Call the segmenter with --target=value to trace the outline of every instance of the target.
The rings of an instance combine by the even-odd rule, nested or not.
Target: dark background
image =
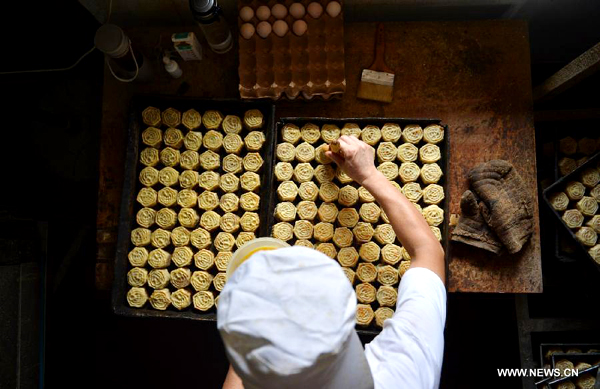
[[[33,387],[41,374],[47,387],[91,387],[138,388],[185,387],[218,388],[223,380],[228,365],[214,323],[116,317],[110,310],[108,295],[96,292],[94,284],[96,196],[97,198],[99,136],[104,65],[102,57],[96,50],[72,70],[64,72],[0,75],[2,131],[2,184],[0,210],[0,388]],[[445,363],[442,378],[442,388],[511,388],[520,386],[520,380],[497,378],[496,368],[520,367],[517,320],[514,295],[450,294],[448,302]],[[93,36],[100,23],[77,1],[23,2],[2,14],[0,71],[65,67],[70,65],[93,45]],[[569,6],[548,7],[545,13],[536,13],[531,1],[518,14],[529,21],[534,86],[599,41],[600,33],[596,23],[600,6],[594,1],[578,1]],[[548,224],[541,223],[545,294],[529,298],[532,316],[599,317],[596,307],[599,295],[600,274],[583,262],[564,266],[554,258],[553,246],[554,234]],[[598,107],[599,76],[592,76],[556,99],[537,106],[536,110]],[[551,127],[566,132],[578,123],[535,124],[539,145],[552,140]],[[456,19],[486,17],[485,12],[465,13],[445,17]],[[588,334],[574,332],[567,337],[575,341],[592,341]],[[589,128],[600,136],[598,125],[592,122]],[[538,168],[549,162],[539,157]],[[22,301],[30,302],[32,308],[28,312]]]

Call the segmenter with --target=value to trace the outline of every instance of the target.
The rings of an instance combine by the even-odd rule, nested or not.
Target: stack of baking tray
[[[575,387],[570,385],[580,385],[576,387],[589,387],[587,386],[582,386],[583,381],[589,382],[593,380],[590,377],[596,378],[600,365],[600,344],[590,343],[542,343],[540,346],[540,365],[545,369],[553,369],[553,374],[544,379],[540,380],[536,383],[536,387],[542,389],[547,389]],[[577,370],[577,374],[572,374],[571,369]],[[558,374],[554,373],[555,369],[561,370]]]

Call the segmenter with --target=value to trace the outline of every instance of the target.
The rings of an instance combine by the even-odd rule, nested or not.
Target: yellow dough
[[[416,163],[410,162],[405,162],[400,165],[399,172],[399,177],[403,183],[412,182],[416,182],[419,177],[420,173],[420,169]]]
[[[292,202],[281,202],[276,205],[275,212],[275,216],[278,220],[283,221],[291,221],[295,220],[296,214],[296,208]]]
[[[212,171],[208,171],[200,174],[198,178],[198,183],[200,187],[206,190],[213,190],[218,188],[220,180],[220,174]]]
[[[386,142],[391,142],[395,143],[396,142],[400,139],[402,132],[400,126],[396,124],[392,123],[385,123],[381,129],[381,131],[382,139]]]
[[[214,170],[220,167],[220,159],[219,154],[216,153],[210,150],[207,150],[200,155],[200,163],[203,169],[208,170]]]
[[[185,136],[183,141],[184,145],[187,150],[198,151],[200,148],[202,144],[202,133],[193,131],[189,131]]]
[[[589,255],[592,257],[597,264],[600,264],[600,244],[596,244],[596,245],[589,249],[588,250]]]
[[[228,134],[224,137],[223,142],[223,146],[225,150],[227,153],[231,153],[238,154],[242,149],[244,145],[244,143],[241,137],[237,134]]]
[[[216,275],[213,279],[213,285],[216,290],[220,292],[223,288],[224,287],[227,280],[226,272],[225,274],[221,272]]]
[[[133,287],[142,287],[147,282],[148,272],[146,269],[138,267],[133,267],[127,274],[127,280],[129,285]]]
[[[198,195],[194,190],[188,189],[182,189],[184,190],[179,191],[177,195],[177,202],[179,206],[184,207],[195,207],[197,204]]]
[[[185,170],[180,174],[179,179],[179,183],[182,188],[187,189],[191,189],[195,187],[197,185],[198,181],[198,174],[196,171],[192,170]]]
[[[191,277],[190,282],[195,291],[205,291],[209,289],[212,283],[213,277],[211,274],[205,271],[194,271]]]
[[[209,130],[204,134],[202,142],[204,147],[209,150],[216,152],[220,150],[223,145],[223,137],[222,133],[214,130]]]
[[[379,305],[383,307],[393,307],[396,305],[397,297],[397,290],[391,286],[385,285],[379,288],[376,295]],[[395,273],[397,278],[397,272],[394,270],[393,272]]]
[[[177,214],[174,210],[167,208],[161,208],[156,214],[156,222],[161,228],[166,229],[170,229],[174,227],[177,223]]]
[[[600,183],[593,188],[591,189],[589,193],[591,197],[593,197],[596,201],[600,203]]]
[[[239,179],[235,174],[231,173],[225,173],[227,174],[221,175],[220,180],[219,186],[224,192],[229,193],[236,192],[239,188]]]
[[[441,178],[443,174],[441,169],[437,163],[431,163],[429,164],[425,164],[421,167],[420,172],[420,177],[424,184],[434,184],[438,182]]]
[[[327,202],[332,202],[337,200],[339,195],[339,190],[338,186],[331,182],[323,182],[319,189],[319,197],[322,201]]]
[[[272,236],[277,239],[284,240],[282,241],[287,241],[293,238],[293,227],[290,223],[286,222],[280,222],[276,224],[275,224],[272,229]]]
[[[591,247],[595,245],[597,241],[597,234],[595,230],[589,227],[580,227],[576,233],[576,237],[583,245]]]
[[[253,212],[245,212],[241,218],[240,221],[240,225],[243,231],[254,232],[257,230],[260,224],[260,218],[258,214]]]
[[[399,167],[393,162],[384,162],[377,166],[377,170],[381,172],[387,179],[391,181],[395,180],[398,176]]]
[[[142,208],[137,212],[136,217],[136,221],[138,225],[142,227],[147,228],[151,227],[155,222],[156,218],[156,211],[150,208]]]
[[[314,220],[317,214],[318,210],[316,204],[312,201],[304,200],[299,202],[296,208],[297,212],[299,218],[303,220]]]
[[[394,313],[394,310],[388,307],[386,307],[380,306],[375,312],[375,320],[376,324],[378,327],[383,328],[384,321],[392,317]]]
[[[170,274],[170,282],[175,288],[179,289],[187,287],[190,283],[191,277],[191,273],[190,269],[186,268],[179,268],[174,270]]]
[[[181,148],[183,144],[184,137],[182,133],[179,129],[173,128],[168,128],[164,133],[164,138],[163,140],[165,145],[172,148],[177,149]]]
[[[230,233],[233,233],[239,230],[240,226],[240,219],[238,215],[231,213],[225,213],[220,219],[219,226],[222,231]]]
[[[158,196],[157,192],[153,189],[151,188],[145,187],[139,190],[136,200],[143,206],[146,207],[152,207],[156,205]]]
[[[340,137],[341,132],[338,126],[337,126],[333,124],[324,124],[321,129],[321,136],[322,140],[326,143],[330,143],[336,140]]]
[[[370,305],[366,304],[357,304],[356,313],[356,321],[357,325],[361,326],[365,326],[365,327],[370,325],[374,318],[374,313]]]
[[[313,235],[315,239],[321,242],[327,242],[333,238],[334,228],[333,224],[324,222],[318,222],[314,227],[313,231]]]
[[[349,185],[347,185],[342,188],[339,191],[338,199],[338,203],[344,206],[349,207],[355,204],[358,200],[358,193],[357,189]]]
[[[285,181],[278,185],[277,192],[280,200],[285,201],[294,201],[297,196],[298,192],[298,188],[293,181]]]
[[[380,254],[380,247],[376,243],[372,242],[369,242],[362,244],[359,250],[359,255],[364,261],[369,262],[374,262],[379,260]]]
[[[438,161],[441,157],[441,153],[439,147],[436,145],[428,143],[421,147],[419,151],[420,160],[424,163],[433,163]]]
[[[178,214],[178,220],[180,225],[184,227],[190,228],[194,228],[198,224],[199,220],[199,216],[197,212],[194,208],[190,208],[184,207],[186,208],[181,208]]]
[[[378,221],[381,214],[381,210],[377,204],[373,203],[363,203],[360,208],[359,214],[364,222],[375,223]]]
[[[598,203],[593,197],[583,196],[576,204],[576,208],[585,216],[593,216],[597,213],[598,209]]]
[[[148,284],[151,288],[156,289],[160,289],[164,288],[169,285],[170,277],[170,272],[166,269],[154,269],[149,272],[148,279]]]
[[[339,182],[343,184],[347,184],[353,182],[352,178],[345,173],[340,167],[337,167],[336,170],[335,175]]]
[[[591,155],[595,153],[597,148],[596,145],[596,140],[594,139],[588,138],[587,137],[580,139],[577,143],[577,149],[579,153],[590,156]]]
[[[248,130],[260,129],[263,125],[263,114],[257,109],[252,109],[245,112],[244,117],[244,124]]]
[[[293,230],[294,234],[297,239],[305,239],[307,240],[312,238],[313,234],[313,226],[311,222],[307,220],[298,220],[295,221]]]
[[[140,308],[144,306],[148,299],[148,297],[146,289],[141,287],[132,287],[127,293],[127,301],[130,306],[136,308]]]
[[[575,209],[566,210],[562,217],[563,220],[568,227],[574,229],[582,226],[584,219],[584,218],[580,211]]]
[[[260,205],[260,197],[256,194],[252,192],[248,192],[243,194],[240,196],[240,204],[241,208],[245,211],[257,211]]]
[[[143,228],[136,228],[131,231],[131,241],[134,246],[146,246],[150,244],[151,240],[151,232],[149,229]]]
[[[209,250],[205,249],[200,249],[194,256],[194,263],[197,268],[204,270],[208,270],[213,266],[215,258],[213,253]],[[192,280],[193,283],[193,277]]]
[[[242,171],[243,163],[243,159],[237,155],[233,154],[228,154],[228,155],[224,157],[222,163],[223,169],[225,172],[232,173],[238,173]]]
[[[315,250],[316,250],[324,254],[333,259],[335,259],[337,255],[337,251],[334,245],[330,243],[320,243],[316,245]]]
[[[406,196],[408,200],[414,203],[416,203],[420,200],[422,196],[422,192],[421,188],[419,184],[415,182],[411,182],[413,183],[407,183],[402,189],[402,193]]]
[[[351,269],[346,267],[342,267],[342,270],[348,279],[351,285],[353,285],[355,280],[355,272]],[[338,255],[339,257],[339,254]]]
[[[152,307],[157,310],[166,310],[171,303],[171,295],[169,290],[165,288],[166,289],[160,289],[154,290],[149,299],[149,301]]]
[[[154,107],[147,107],[142,113],[142,117],[144,124],[148,125],[149,126],[157,127],[161,125],[161,114],[159,109]]]
[[[318,209],[318,214],[320,222],[327,222],[331,223],[335,222],[335,221],[338,216],[338,210],[336,205],[332,203],[322,203]],[[358,221],[358,215],[354,209],[354,211],[356,214],[356,218]]]
[[[357,211],[353,208],[345,208],[337,213],[337,219],[340,226],[352,228],[357,224],[359,219],[359,215]]]
[[[358,222],[353,229],[353,233],[357,242],[364,243],[368,242],[372,239],[374,232],[371,223],[362,222]]]
[[[162,140],[162,131],[157,128],[153,127],[147,127],[142,134],[142,141],[146,145],[152,147],[160,147]]]
[[[240,178],[240,182],[241,186],[244,190],[252,192],[260,188],[261,183],[260,180],[260,176],[257,174],[253,172],[245,172]]]
[[[232,252],[228,252],[222,251],[217,254],[215,258],[215,265],[217,269],[221,272],[225,272],[231,259],[233,254]]]
[[[221,123],[223,120],[223,115],[218,111],[213,110],[209,110],[204,113],[203,118],[203,123],[206,128],[210,130],[218,129],[220,127]]]
[[[198,198],[198,205],[200,209],[207,210],[212,210],[219,206],[219,199],[218,195],[214,192],[208,190],[201,193]]]
[[[170,243],[170,231],[165,230],[161,228],[154,230],[151,235],[151,242],[154,247],[159,248],[163,248],[167,247]]]
[[[394,243],[396,239],[396,235],[393,228],[390,224],[384,223],[386,224],[379,224],[375,229],[374,236],[377,241],[381,244],[390,244]]]
[[[220,232],[217,236],[214,241],[214,246],[217,250],[218,251],[228,251],[226,252],[232,251],[233,247],[235,243],[235,239],[232,234],[224,232]]]
[[[200,127],[202,122],[202,118],[200,113],[193,109],[189,109],[183,113],[181,122],[189,131],[196,129]]]
[[[430,228],[432,231],[437,240],[440,241],[442,240],[441,230],[437,227],[433,226],[430,226]]]
[[[288,162],[278,162],[275,167],[274,172],[276,177],[278,181],[287,181],[291,180],[292,176],[293,176],[294,170],[293,166]]]
[[[360,303],[370,303],[375,301],[376,297],[376,290],[374,286],[368,283],[362,283],[357,285],[355,289],[357,298]]]
[[[159,163],[160,159],[159,156],[159,152],[157,149],[150,147],[143,149],[140,155],[140,163],[141,163],[146,166],[155,166]]]
[[[314,245],[308,240],[299,239],[293,244],[296,246],[301,246],[309,248],[314,249]]]
[[[204,249],[209,246],[210,246],[211,242],[211,237],[210,233],[203,228],[199,227],[191,232],[190,237],[190,241],[191,245],[199,249]],[[216,239],[215,241],[215,247],[216,245]]]
[[[341,135],[351,136],[355,136],[356,138],[360,139],[362,131],[358,125],[359,124],[353,123],[345,123],[341,130]]]
[[[283,162],[289,162],[293,161],[295,157],[296,149],[291,143],[284,142],[277,145],[276,153],[278,160],[279,160]]]
[[[361,202],[374,202],[375,200],[374,196],[365,188],[362,186],[361,185],[358,189],[358,195]]]
[[[395,265],[401,260],[402,256],[402,252],[400,247],[394,244],[386,244],[381,250],[381,257],[383,262],[391,265]]]
[[[592,228],[593,229],[598,233],[600,233],[600,215],[594,215],[586,224],[587,226]]]
[[[570,137],[566,137],[559,140],[559,151],[564,154],[567,155],[571,155],[576,153],[577,149],[577,142],[574,138]]]
[[[315,151],[314,147],[310,144],[306,142],[302,142],[297,146],[295,148],[295,159],[299,161],[300,162],[308,162],[312,161],[315,157]]]
[[[333,241],[338,247],[342,248],[351,246],[353,241],[353,234],[351,230],[346,227],[339,227],[335,229],[333,237]]]
[[[245,170],[248,171],[254,172],[258,172],[262,166],[264,162],[262,157],[261,157],[259,153],[254,153],[253,152],[246,154],[246,155],[243,159],[243,165]]]
[[[378,273],[377,280],[381,285],[391,286],[399,282],[399,278],[398,273],[396,269],[388,264],[383,266],[377,266],[377,270]]]
[[[224,132],[227,134],[238,134],[241,132],[242,128],[242,124],[241,120],[238,116],[234,115],[226,115],[222,123],[222,127]]]
[[[314,170],[310,163],[300,163],[295,166],[294,172],[294,178],[296,182],[301,183],[307,182],[311,181],[314,175]]]
[[[162,112],[162,122],[165,126],[172,127],[176,127],[180,125],[181,123],[181,113],[177,110],[173,108],[169,108]]]
[[[240,199],[236,194],[232,193],[227,193],[220,197],[219,205],[221,209],[224,212],[235,212],[237,211],[239,207]]]
[[[596,186],[600,181],[600,172],[598,169],[594,168],[586,168],[581,174],[581,180],[582,184],[590,188],[592,188]]]
[[[213,293],[210,291],[201,291],[194,294],[193,299],[193,304],[194,308],[200,311],[204,312],[209,310],[213,307],[215,302]]]
[[[259,131],[252,131],[244,138],[244,142],[248,151],[259,151],[266,140],[264,133]]]
[[[411,260],[411,258],[407,250],[403,247],[401,248],[403,259],[405,260],[409,260],[407,261]]]
[[[176,247],[173,252],[171,259],[174,264],[179,267],[189,266],[192,262],[193,256],[193,252],[190,247]]]
[[[441,208],[436,205],[429,205],[423,209],[423,215],[430,226],[439,226],[443,222],[444,216],[444,212]]]
[[[312,144],[316,142],[320,139],[321,135],[321,132],[319,127],[311,123],[306,123],[301,129],[301,137],[304,141]]]
[[[152,267],[156,269],[160,269],[168,267],[171,263],[171,254],[166,251],[162,249],[154,249],[149,253],[148,260],[148,264]]]
[[[303,182],[298,189],[298,194],[302,200],[315,201],[319,195],[319,188],[314,182],[310,181],[308,182]]]
[[[361,139],[366,143],[372,146],[376,145],[378,143],[382,136],[379,127],[372,125],[366,125],[362,130],[361,135]]]
[[[379,162],[389,162],[394,161],[397,157],[398,150],[394,144],[390,142],[381,142],[377,148],[377,156]]]
[[[422,128],[418,125],[407,125],[404,129],[402,133],[402,141],[410,143],[415,144],[419,143],[422,139],[424,134]]]
[[[404,143],[398,147],[397,152],[397,157],[400,161],[405,163],[408,162],[415,162],[418,156],[419,150],[417,147],[410,143]]]
[[[166,167],[162,169],[161,169],[158,176],[158,181],[165,186],[172,186],[177,184],[179,180],[179,172],[171,167]]]
[[[221,216],[217,213],[213,211],[205,211],[200,218],[200,226],[208,231],[212,231],[216,229],[220,226],[221,220]]]
[[[333,162],[330,158],[325,155],[326,151],[329,151],[330,148],[328,144],[322,144],[316,148],[315,151],[315,160],[320,164],[329,164]]]
[[[190,291],[186,289],[179,289],[171,294],[171,302],[174,307],[179,310],[182,310],[190,306],[192,302],[192,295]]]
[[[345,247],[340,249],[337,256],[338,261],[341,266],[350,267],[354,267],[359,259],[358,253],[354,247]]]
[[[572,158],[564,157],[559,160],[558,164],[559,170],[562,176],[564,176],[574,171],[577,167],[577,166],[576,162]]]
[[[402,277],[410,267],[411,263],[411,261],[409,260],[405,260],[400,263],[398,271],[400,277]]]
[[[423,201],[427,204],[439,204],[444,198],[444,190],[442,186],[435,184],[428,184],[423,190]]]
[[[435,144],[440,143],[444,138],[444,129],[442,126],[435,124],[428,126],[424,128],[423,133],[423,140],[428,143]]]
[[[145,186],[150,187],[158,183],[159,175],[159,174],[158,170],[152,167],[144,167],[146,168],[142,169],[139,175],[139,181]]]
[[[128,259],[131,266],[138,267],[142,267],[146,265],[148,258],[148,252],[146,248],[142,247],[135,247],[128,253]]]
[[[584,196],[585,192],[585,186],[581,183],[580,182],[572,181],[567,184],[566,189],[566,193],[570,200],[579,200]]]
[[[296,144],[299,140],[301,137],[301,132],[298,126],[297,126],[293,124],[285,124],[281,131],[283,140],[292,144]]]

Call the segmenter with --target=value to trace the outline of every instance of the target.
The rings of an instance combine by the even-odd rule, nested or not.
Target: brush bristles
[[[376,84],[364,81],[360,82],[358,90],[357,97],[363,99],[378,101],[390,103],[393,99],[393,85],[391,86]]]

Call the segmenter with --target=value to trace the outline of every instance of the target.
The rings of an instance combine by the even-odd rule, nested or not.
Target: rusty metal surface
[[[345,49],[347,90],[343,98],[335,101],[283,101],[277,103],[277,116],[374,117],[437,117],[448,125],[452,134],[449,180],[450,213],[459,213],[459,197],[467,187],[466,173],[480,162],[498,158],[510,160],[522,176],[532,195],[535,227],[532,239],[519,254],[496,257],[478,249],[452,242],[449,249],[448,285],[449,291],[481,292],[538,293],[542,291],[541,259],[537,195],[535,149],[527,23],[518,21],[477,21],[473,22],[418,22],[386,23],[386,63],[396,73],[394,101],[388,104],[357,100],[356,93],[361,71],[372,63],[376,23],[355,23],[347,25],[345,31]],[[182,80],[173,80],[160,69],[155,69],[158,76],[152,83],[140,85],[123,85],[105,74],[98,224],[99,229],[115,228],[117,224],[125,147],[126,117],[129,101],[133,93],[151,93],[174,94]],[[197,63],[182,63],[183,79],[191,85],[186,95],[204,97],[234,97],[238,95],[236,49],[224,56],[216,56],[203,43],[204,59]],[[163,42],[173,31],[166,29],[135,29],[127,32],[133,40],[146,44],[145,50],[150,51],[162,33]]]

